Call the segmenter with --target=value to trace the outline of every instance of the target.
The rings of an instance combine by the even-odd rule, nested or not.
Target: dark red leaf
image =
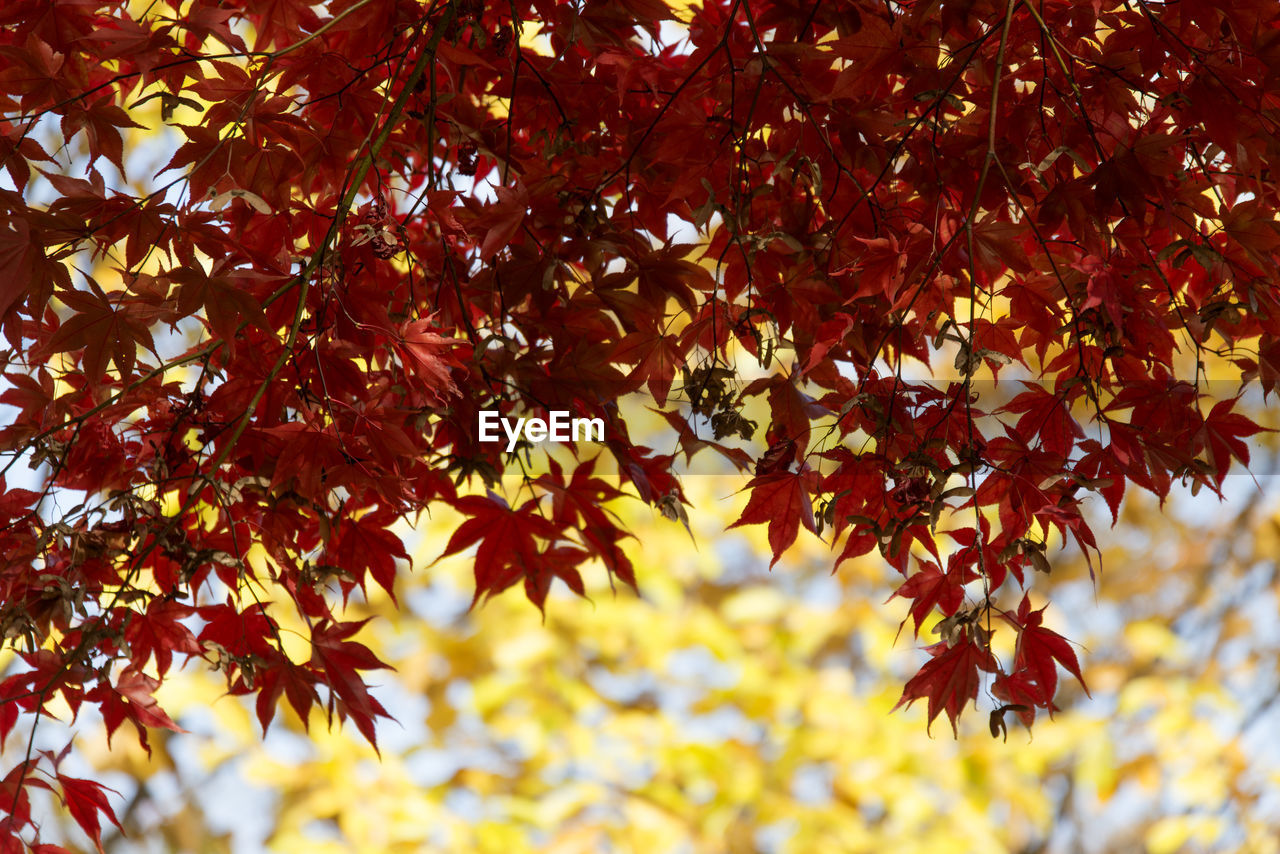
[[[58,774],[57,778],[60,786],[62,799],[73,819],[94,844],[98,851],[102,854],[100,815],[104,816],[122,832],[124,831],[107,799],[106,792],[111,790],[99,783],[90,780],[73,778]]]
[[[768,541],[772,552],[771,567],[776,564],[785,550],[795,541],[801,524],[810,531],[816,530],[810,494],[817,484],[817,474],[809,470],[793,473],[787,472],[767,474],[754,478],[748,486],[751,492],[748,504],[739,518],[729,528],[750,524],[768,524]]]
[[[952,647],[944,641],[925,648],[932,657],[906,685],[900,699],[894,708],[909,706],[917,699],[928,698],[928,721],[930,725],[940,712],[946,711],[954,732],[958,738],[957,721],[965,705],[972,700],[976,700],[980,681],[980,671],[993,672],[997,666],[989,650],[966,637]]]
[[[1082,676],[1077,658],[1068,641],[1057,633],[1041,625],[1044,608],[1031,611],[1028,595],[1023,596],[1016,616],[1005,615],[1006,620],[1018,628],[1018,638],[1015,652],[1014,665],[1016,669],[1025,669],[1028,675],[1042,690],[1040,706],[1054,697],[1058,680],[1056,666],[1060,664],[1079,681],[1088,695],[1088,689]]]

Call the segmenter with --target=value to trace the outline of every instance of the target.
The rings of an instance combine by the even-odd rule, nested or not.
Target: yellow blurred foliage
[[[349,618],[380,614],[358,638],[398,669],[367,674],[399,722],[381,726],[382,759],[349,728],[327,729],[322,713],[312,712],[305,756],[273,748],[274,733],[263,742],[249,705],[226,695],[217,679],[191,666],[165,684],[160,699],[177,719],[204,709],[216,735],[169,736],[160,742],[190,741],[205,772],[237,763],[246,786],[275,794],[271,802],[245,795],[245,805],[270,817],[265,850],[280,852],[806,852],[1275,851],[1257,782],[1260,757],[1243,742],[1239,694],[1226,689],[1176,623],[1199,599],[1170,614],[1153,607],[1150,595],[1128,600],[1108,595],[1115,569],[1095,589],[1078,568],[1067,570],[1047,615],[1089,650],[1082,654],[1094,699],[1064,679],[1054,719],[1041,718],[1030,734],[1010,714],[1008,739],[991,739],[984,711],[970,711],[958,737],[925,735],[923,708],[890,712],[928,637],[914,640],[901,602],[882,605],[895,583],[873,558],[854,560],[833,576],[822,544],[769,571],[758,532],[723,531],[743,505],[729,478],[691,477],[691,535],[633,500],[611,506],[635,529],[642,547],[633,550],[642,591],[610,590],[602,567],[588,574],[589,600],[553,592],[545,617],[514,591],[468,611],[471,588],[466,554],[431,565],[456,520],[445,512],[417,527],[415,567],[396,590],[405,611],[398,614],[379,590],[350,605]],[[114,751],[83,750],[94,764],[143,777],[164,765],[145,765],[122,733]],[[1134,563],[1120,534],[1108,557],[1126,568],[1126,584],[1156,591],[1166,570]],[[275,730],[302,735],[302,723],[282,703]],[[1111,608],[1134,617],[1095,631]],[[1177,533],[1193,540],[1196,530],[1163,516]]]

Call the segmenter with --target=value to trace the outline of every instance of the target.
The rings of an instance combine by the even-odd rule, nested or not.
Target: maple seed
[[[513,40],[513,34],[511,28],[501,28],[495,33],[493,41],[493,47],[497,53],[504,56],[508,54]]]
[[[457,169],[460,174],[466,176],[473,176],[476,174],[478,154],[478,147],[476,143],[472,141],[468,141],[461,144],[458,151],[458,164]]]
[[[542,443],[548,441],[559,443],[585,441],[604,442],[604,422],[602,418],[571,418],[568,411],[554,410],[549,413],[549,420],[538,418],[523,418],[509,419],[493,411],[480,411],[479,416],[479,441],[483,443],[500,442],[501,438],[496,434],[499,424],[508,438],[507,453],[513,453],[522,436],[531,443]]]

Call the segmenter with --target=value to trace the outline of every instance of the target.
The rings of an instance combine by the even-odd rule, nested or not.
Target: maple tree
[[[1057,537],[1097,553],[1084,499],[1095,492],[1115,516],[1129,484],[1164,498],[1177,481],[1218,492],[1261,427],[1235,407],[1248,383],[1275,390],[1280,329],[1275,122],[1280,110],[1280,26],[1274,2],[800,3],[735,0],[675,8],[656,0],[575,3],[387,0],[124,2],[17,0],[0,8],[0,304],[7,424],[0,432],[0,627],[26,667],[0,681],[0,741],[23,716],[95,705],[109,730],[176,727],[152,696],[178,657],[201,657],[225,674],[231,693],[253,695],[263,728],[284,699],[304,721],[315,706],[373,738],[382,707],[359,675],[381,666],[341,607],[357,590],[390,592],[407,554],[391,525],[443,504],[467,516],[442,548],[449,555],[475,546],[475,601],[520,584],[540,608],[557,577],[578,593],[588,563],[636,587],[626,529],[606,504],[632,494],[674,520],[689,518],[679,473],[713,455],[742,470],[749,500],[736,525],[764,524],[775,564],[805,530],[834,539],[837,563],[876,551],[899,572],[916,633],[932,614],[941,639],[900,698],[955,719],[990,679],[993,734],[1011,711],[1027,723],[1053,706],[1059,666],[1082,678],[1078,657],[1024,597]],[[580,444],[572,471],[549,463],[500,496],[505,447],[478,441],[480,411],[572,413],[605,421],[603,448]],[[50,787],[94,840],[111,812],[99,785],[60,774],[58,754],[27,752],[0,787],[0,845],[41,850],[26,793]],[[619,401],[643,390],[664,413],[679,454],[633,441]],[[123,140],[147,126],[172,153],[141,186]],[[309,655],[287,654],[278,611],[288,604],[309,627]],[[993,631],[1017,635],[1012,660],[991,653]],[[1210,394],[1209,369],[1232,372],[1227,393]],[[955,378],[918,377],[950,361]],[[30,466],[40,482],[10,486]]]

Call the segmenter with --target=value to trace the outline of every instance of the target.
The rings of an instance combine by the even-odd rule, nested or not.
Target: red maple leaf
[[[648,389],[659,406],[665,405],[677,369],[683,366],[685,361],[678,341],[674,336],[657,334],[647,331],[638,331],[630,334],[620,342],[610,361],[636,365],[628,377],[638,385],[642,381],[647,382]]]
[[[1048,452],[1064,458],[1069,454],[1075,440],[1084,438],[1084,432],[1072,416],[1061,395],[1051,393],[1041,385],[1023,381],[1026,389],[1005,406],[1006,411],[1023,413],[1015,428],[1022,436],[1039,435],[1042,448]]]
[[[123,833],[124,829],[121,825],[108,801],[105,793],[112,790],[95,781],[69,777],[60,773],[56,775],[61,791],[61,798],[73,819],[91,840],[100,854],[104,851],[101,842],[101,825],[99,815],[103,815]]]
[[[1247,466],[1250,458],[1248,446],[1241,439],[1258,433],[1263,429],[1241,414],[1231,412],[1235,400],[1224,400],[1216,403],[1204,421],[1203,434],[1216,482],[1220,487],[1227,474],[1233,457]]]
[[[0,218],[0,319],[25,296],[35,274],[35,270],[45,259],[43,247],[33,239],[28,221],[20,218]]]
[[[904,706],[908,707],[917,699],[928,698],[928,727],[944,709],[958,738],[957,721],[964,706],[971,700],[976,700],[980,682],[980,671],[992,672],[996,670],[996,662],[989,649],[966,636],[953,646],[944,641],[925,648],[932,657],[906,685],[902,695],[894,709]]]
[[[964,599],[964,589],[951,569],[944,573],[937,564],[929,562],[923,564],[920,570],[909,578],[890,596],[889,601],[896,597],[901,597],[912,600],[909,614],[914,620],[914,628],[917,635],[923,621],[936,606],[941,605],[940,611],[947,616],[954,614]]]
[[[526,216],[529,202],[528,194],[523,187],[512,188],[500,187],[497,191],[497,202],[492,205],[471,226],[472,230],[485,229],[485,236],[480,250],[481,258],[489,259],[511,243],[517,234]]]
[[[179,621],[194,614],[194,608],[169,598],[154,598],[143,613],[131,613],[125,628],[125,639],[129,645],[133,667],[142,668],[150,657],[154,655],[157,675],[163,678],[171,666],[173,653],[179,652],[191,655],[200,655],[201,649],[190,629]]]
[[[322,620],[313,626],[311,634],[312,646],[311,666],[324,675],[326,683],[332,688],[331,709],[336,708],[341,717],[350,716],[370,744],[377,750],[375,723],[377,717],[390,717],[381,703],[368,692],[368,687],[358,673],[359,670],[392,669],[377,658],[365,645],[348,639],[367,623],[370,618],[355,622],[339,623]]]
[[[768,524],[768,538],[772,553],[771,568],[796,539],[801,523],[810,531],[816,530],[810,494],[817,484],[818,476],[816,472],[805,470],[800,472],[776,472],[755,477],[748,485],[751,493],[748,503],[740,517],[729,528],[750,524]]]
[[[1045,702],[1051,701],[1055,694],[1058,682],[1056,665],[1060,664],[1078,680],[1087,695],[1088,689],[1083,678],[1075,652],[1065,638],[1042,625],[1043,608],[1034,611],[1030,609],[1029,596],[1024,594],[1016,615],[1003,614],[1003,618],[1019,630],[1014,661],[1015,671],[1024,668],[1043,692],[1041,699]]]
[[[1043,687],[1036,682],[1028,670],[1023,669],[1011,674],[1000,674],[992,684],[992,695],[1011,706],[1017,707],[1017,711],[1024,724],[1029,727],[1034,723],[1036,707],[1047,708],[1051,715],[1060,709],[1052,703],[1052,697],[1047,697]]]
[[[60,291],[57,297],[76,312],[52,335],[49,345],[54,352],[65,352],[83,349],[82,362],[85,375],[91,383],[98,383],[110,360],[123,378],[132,374],[139,344],[151,351],[155,350],[149,325],[151,320],[145,307],[135,300],[108,296],[90,279],[91,292]]]
[[[283,693],[299,717],[305,730],[309,730],[309,712],[311,707],[319,698],[315,687],[318,681],[316,674],[307,667],[295,664],[280,654],[257,674],[259,692],[255,705],[256,714],[265,734],[274,714],[278,699]]]
[[[637,585],[632,563],[620,545],[620,541],[633,536],[612,520],[603,507],[604,502],[623,496],[622,492],[602,479],[593,476],[596,459],[588,460],[577,467],[567,484],[564,479],[561,467],[557,461],[549,459],[550,473],[539,478],[539,483],[552,490],[553,519],[556,524],[575,529],[580,532],[584,544],[600,558],[611,573],[633,588]],[[572,584],[571,578],[565,581]]]
[[[453,353],[456,346],[464,343],[459,339],[442,336],[433,330],[428,320],[416,320],[405,324],[400,331],[400,340],[394,345],[401,354],[402,360],[412,381],[435,403],[442,403],[449,397],[458,395],[459,391],[450,373],[450,367],[459,364]]]
[[[531,499],[515,510],[503,498],[491,492],[486,497],[468,496],[455,501],[456,508],[471,517],[456,529],[438,560],[461,551],[478,543],[474,568],[476,587],[472,607],[483,597],[497,594],[517,583],[527,575],[545,571],[544,546],[538,541],[550,541],[556,538],[556,527],[539,512],[537,499]]]
[[[113,103],[113,96],[109,94],[95,100],[86,107],[71,110],[64,115],[60,126],[65,139],[70,139],[82,129],[86,135],[91,164],[100,155],[106,156],[124,176],[123,141],[118,128],[143,128],[128,116],[124,109]]]
[[[340,521],[321,561],[339,566],[356,578],[363,590],[366,573],[395,600],[396,558],[409,561],[409,556],[400,537],[386,527],[386,516],[367,515],[358,518],[346,517]]]
[[[132,721],[138,733],[140,742],[150,755],[150,748],[146,734],[146,728],[163,728],[178,732],[184,732],[159,705],[152,693],[161,685],[159,680],[145,674],[131,665],[121,672],[114,685],[104,679],[98,686],[85,695],[85,699],[98,704],[101,709],[109,740],[124,720]]]

